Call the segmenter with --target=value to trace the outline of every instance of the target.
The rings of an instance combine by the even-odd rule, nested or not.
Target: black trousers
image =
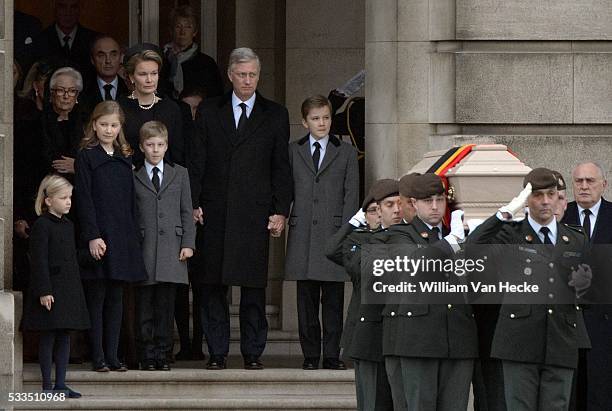
[[[228,286],[204,284],[200,286],[200,307],[203,333],[206,338],[210,356],[227,356],[229,351],[230,323],[228,299]],[[256,360],[261,356],[265,348],[267,337],[268,325],[265,313],[265,288],[241,287],[240,308],[239,312],[240,326],[240,343],[241,353],[245,360]]]
[[[199,296],[200,287],[197,287],[192,284],[193,301],[192,302],[193,324],[193,337],[191,340],[189,331],[190,319],[189,290],[189,284],[177,284],[174,316],[180,340],[180,350],[187,352],[201,352],[202,349],[203,337],[200,314],[200,294]]]
[[[339,346],[342,333],[343,325],[344,282],[328,282],[309,280],[297,281],[297,302],[299,335],[301,347],[305,358],[319,359],[321,354],[321,331],[323,335],[323,357],[327,359],[338,359],[340,352]],[[323,331],[319,319],[319,305],[322,305],[322,313]]]
[[[104,362],[108,365],[118,366],[119,362],[117,354],[118,349],[123,307],[122,301],[123,289],[123,285],[120,281],[102,280],[84,280],[83,286],[91,323],[90,335],[91,351],[92,360],[93,364],[98,365]]]
[[[136,299],[137,337],[137,343],[139,350],[139,357],[141,362],[150,361],[165,361],[172,348],[173,341],[174,307],[176,292],[176,284],[172,283],[160,283],[152,285],[148,285],[136,287],[135,292]]]

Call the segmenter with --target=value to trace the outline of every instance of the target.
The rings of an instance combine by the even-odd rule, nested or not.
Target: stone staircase
[[[301,363],[297,357],[261,357],[267,369],[258,371],[241,370],[241,357],[231,356],[228,362],[229,368],[221,371],[204,370],[202,362],[177,362],[170,372],[152,372],[131,370],[125,373],[94,373],[84,366],[70,366],[67,378],[69,385],[83,394],[83,398],[61,402],[15,403],[15,409],[46,410],[78,409],[97,410],[193,409],[212,410],[354,410],[356,406],[353,370],[339,371],[328,370],[304,371],[296,367]],[[23,392],[38,392],[40,388],[40,374],[37,364],[25,364]]]

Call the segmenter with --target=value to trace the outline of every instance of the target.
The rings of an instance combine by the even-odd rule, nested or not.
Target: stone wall
[[[368,72],[366,87],[366,144],[368,153],[367,182],[383,177],[402,175],[418,161],[424,152],[464,142],[501,142],[508,145],[527,165],[553,167],[567,175],[577,162],[590,159],[598,160],[610,171],[609,141],[612,136],[612,29],[609,23],[612,13],[612,3],[604,0],[513,1],[495,0],[443,0],[434,2],[425,0],[367,0],[366,5],[366,68]]]

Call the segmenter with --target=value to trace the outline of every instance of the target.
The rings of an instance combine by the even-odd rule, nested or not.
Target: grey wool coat
[[[358,209],[359,179],[357,152],[355,148],[349,144],[341,141],[331,134],[319,170],[315,173],[309,142],[309,134],[301,139],[289,145],[289,156],[294,186],[293,204],[289,219],[287,251],[285,271],[285,280],[349,281],[345,268],[325,258],[325,245],[328,239],[337,232],[340,227],[349,220]]]
[[[137,222],[141,236],[143,257],[148,277],[141,285],[154,284],[158,282],[188,283],[187,263],[179,261],[180,248],[188,248],[195,249],[195,227],[192,216],[192,204],[188,172],[185,167],[164,160],[163,176],[159,193],[156,192],[144,165],[137,169],[134,174],[134,182],[136,198]]]

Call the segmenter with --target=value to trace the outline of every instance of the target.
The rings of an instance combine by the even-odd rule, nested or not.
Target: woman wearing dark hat
[[[127,140],[134,151],[133,161],[136,166],[143,164],[144,158],[138,144],[140,127],[147,121],[160,121],[168,128],[169,146],[165,159],[184,165],[184,146],[182,117],[180,109],[176,103],[170,98],[157,94],[162,66],[162,59],[159,53],[146,45],[140,45],[126,52],[125,71],[134,88],[131,94],[127,96],[121,96],[118,101],[125,113],[126,119],[124,130]]]

